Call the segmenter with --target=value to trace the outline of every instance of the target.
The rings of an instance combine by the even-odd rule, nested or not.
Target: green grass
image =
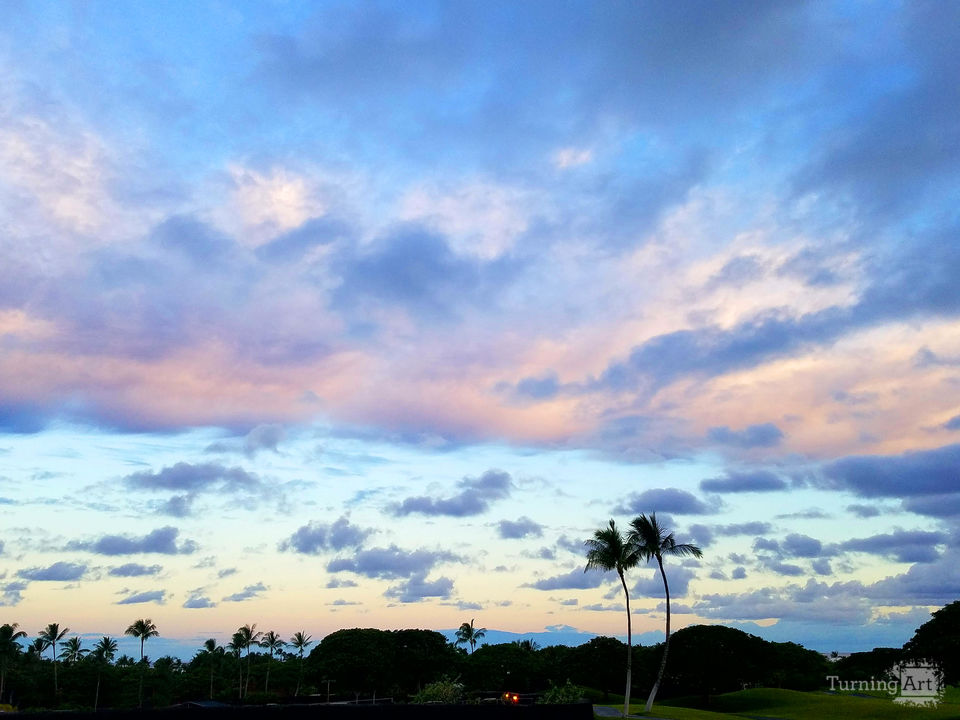
[[[697,706],[699,699],[683,698],[655,704],[650,716],[675,720],[738,720],[761,717],[790,720],[960,720],[960,688],[948,688],[942,703],[936,708],[918,708],[899,705],[884,697],[861,697],[820,692],[803,692],[775,689],[752,689],[711,697],[709,710]],[[644,716],[642,704],[631,704],[631,714]]]

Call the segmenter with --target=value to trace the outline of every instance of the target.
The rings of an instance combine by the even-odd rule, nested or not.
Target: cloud
[[[0,605],[5,606],[14,606],[18,604],[22,601],[23,597],[22,593],[27,589],[29,583],[25,582],[14,581],[0,585]]]
[[[197,549],[197,544],[191,540],[187,540],[178,545],[176,541],[180,531],[170,525],[153,531],[140,538],[117,535],[105,535],[94,541],[73,541],[67,544],[68,549],[77,550],[84,550],[103,555],[112,556],[148,553],[152,553],[172,555],[179,554],[193,554]]]
[[[425,496],[409,497],[394,507],[394,514],[401,516],[417,513],[428,515],[441,515],[459,517],[478,515],[486,511],[492,501],[508,498],[513,486],[511,477],[508,473],[498,470],[487,470],[480,478],[465,477],[457,485],[463,489],[458,494],[446,499],[438,499]]]
[[[941,557],[936,547],[948,543],[949,538],[945,533],[934,531],[906,531],[898,529],[893,532],[848,540],[838,545],[842,550],[863,552],[891,558],[899,562],[910,563],[930,563]]]
[[[904,510],[925,516],[945,518],[960,515],[960,492],[949,494],[938,494],[921,497],[906,498],[902,500],[901,505]]]
[[[718,512],[718,507],[708,505],[687,491],[672,488],[649,489],[641,493],[632,493],[619,505],[614,509],[614,513],[622,514],[649,513],[674,513],[678,515],[691,515],[712,514]]]
[[[164,468],[157,472],[143,471],[131,474],[124,478],[124,482],[133,489],[186,491],[191,493],[214,490],[220,493],[231,493],[238,492],[257,493],[262,491],[263,485],[258,476],[239,467],[228,468],[217,463],[203,463],[195,464],[179,462],[172,466]]]
[[[499,522],[497,526],[500,537],[506,539],[520,539],[528,536],[539,537],[542,535],[543,526],[537,523],[528,517],[523,516],[515,521],[503,520]]]
[[[820,556],[823,550],[823,545],[819,540],[802,534],[793,533],[786,536],[781,544],[781,548],[785,555],[792,557],[814,558]]]
[[[217,603],[214,602],[200,590],[195,590],[190,593],[187,599],[183,604],[182,607],[186,609],[204,609],[216,607]]]
[[[222,599],[223,602],[241,602],[260,597],[262,593],[270,589],[261,582],[255,584],[246,586],[240,591],[224,597]]]
[[[167,515],[180,518],[185,517],[189,517],[192,513],[192,506],[196,496],[193,494],[187,494],[183,495],[177,495],[173,496],[159,506],[157,510],[158,514]]]
[[[871,518],[880,515],[880,510],[876,507],[871,505],[857,504],[852,504],[845,507],[847,511],[861,518]]]
[[[161,565],[152,565],[148,566],[136,563],[127,563],[122,565],[111,568],[108,572],[109,575],[120,577],[133,577],[155,575],[162,571]]]
[[[87,571],[87,566],[83,564],[59,561],[47,567],[37,567],[25,569],[18,571],[17,576],[29,581],[73,581],[81,579]]]
[[[762,423],[748,426],[742,430],[736,432],[725,426],[709,428],[708,439],[713,442],[745,449],[762,447],[766,448],[778,445],[785,435],[774,423]]]
[[[665,568],[671,597],[684,597],[688,594],[689,582],[696,577],[695,571],[681,566]],[[658,571],[649,576],[643,576],[637,579],[630,594],[638,597],[663,597],[664,593],[663,581]]]
[[[329,550],[341,550],[348,547],[359,547],[365,538],[370,535],[373,531],[369,529],[364,529],[350,523],[346,516],[342,516],[330,525],[320,523],[313,521],[297,529],[290,537],[279,544],[280,551],[292,550],[299,553],[316,555]]]
[[[956,467],[960,467],[960,444],[933,449],[909,452],[893,456],[851,456],[826,464],[822,470],[829,487],[849,490],[862,497],[894,497],[899,498],[953,493],[957,491]]]
[[[351,557],[332,560],[327,566],[327,570],[332,573],[348,571],[374,578],[388,579],[409,578],[427,573],[438,563],[458,560],[456,556],[446,551],[433,551],[423,550],[405,551],[393,544],[386,548],[375,548],[358,551]]]
[[[721,477],[702,480],[699,485],[704,492],[730,493],[778,491],[787,489],[787,483],[772,472],[760,470],[751,472],[727,472],[725,477]]]
[[[357,583],[355,581],[347,579],[342,580],[337,578],[332,578],[327,582],[326,587],[332,589],[346,587],[357,587]]]
[[[153,602],[161,605],[165,603],[166,591],[160,590],[135,593],[115,603],[121,605],[132,604],[137,604]]]
[[[592,572],[585,572],[581,569],[574,569],[567,573],[537,580],[531,583],[527,583],[522,586],[536,589],[549,591],[563,589],[591,589],[599,587],[607,581],[606,573]]]
[[[733,569],[731,574],[731,578],[735,580],[740,579],[744,579],[747,575],[746,570],[743,566],[739,566]]]
[[[761,535],[771,533],[772,527],[769,523],[761,521],[750,521],[748,522],[714,526],[713,530],[718,534],[726,536],[749,535]]]
[[[445,599],[449,597],[453,588],[453,581],[445,576],[432,581],[427,581],[425,572],[414,574],[407,580],[397,585],[389,587],[383,594],[387,597],[405,603],[417,602],[430,597],[437,597]]]

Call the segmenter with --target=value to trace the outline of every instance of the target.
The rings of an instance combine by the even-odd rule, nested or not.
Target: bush
[[[452,680],[444,676],[441,680],[428,684],[419,692],[413,697],[412,702],[416,704],[434,703],[451,704],[457,704],[463,702],[464,698],[464,685],[456,680]]]
[[[537,701],[538,704],[568,704],[580,702],[584,694],[582,688],[573,685],[568,679],[564,685],[558,686],[552,684],[549,690],[544,693]]]

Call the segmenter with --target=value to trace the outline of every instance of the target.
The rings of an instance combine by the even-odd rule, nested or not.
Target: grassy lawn
[[[678,720],[724,720],[750,718],[777,718],[785,720],[916,720],[960,720],[960,688],[948,688],[944,701],[938,707],[931,709],[898,705],[886,697],[861,697],[850,695],[836,695],[819,692],[803,692],[773,689],[753,689],[712,697],[709,710],[686,705],[698,705],[698,699],[678,699],[655,704],[650,716]],[[643,704],[631,704],[631,713],[643,717]]]

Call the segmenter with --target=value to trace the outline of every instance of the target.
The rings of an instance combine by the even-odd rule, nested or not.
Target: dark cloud
[[[537,580],[531,583],[524,584],[524,586],[542,590],[577,589],[590,589],[599,587],[607,581],[607,574],[598,572],[585,572],[581,569],[574,569],[567,573]]]
[[[708,432],[708,439],[713,442],[743,448],[772,447],[778,445],[785,435],[774,423],[762,423],[748,426],[742,430],[736,431],[724,426],[710,428]]]
[[[81,579],[87,571],[87,566],[83,564],[59,561],[47,567],[37,567],[25,569],[18,571],[17,576],[29,581],[73,581]]]
[[[517,384],[515,388],[516,395],[530,398],[534,400],[545,400],[554,397],[560,389],[559,377],[552,371],[539,377],[529,377],[521,379]]]
[[[193,494],[187,494],[183,495],[177,495],[173,496],[159,506],[157,510],[158,514],[181,518],[190,516],[192,513],[192,506],[196,496]]]
[[[718,512],[718,507],[707,504],[688,492],[674,488],[657,488],[638,493],[632,493],[619,505],[614,509],[614,513],[620,514],[657,513],[673,513],[679,515],[693,515],[712,514]]]
[[[374,531],[366,529],[351,524],[346,516],[342,516],[329,525],[313,521],[297,529],[290,537],[279,544],[280,551],[291,550],[301,553],[315,555],[330,550],[341,550],[348,547],[359,547],[365,538]]]
[[[951,431],[956,430],[960,430],[960,415],[956,415],[943,424],[943,428]]]
[[[528,517],[524,516],[515,521],[503,520],[498,523],[497,527],[500,537],[506,539],[518,539],[530,536],[539,537],[542,535],[543,526],[537,523]]]
[[[327,570],[332,573],[348,571],[374,578],[388,579],[409,578],[419,574],[425,575],[439,562],[457,561],[457,557],[449,552],[423,550],[405,551],[393,544],[386,548],[375,548],[359,551],[349,558],[336,559],[328,563]]]
[[[697,576],[694,571],[679,565],[678,567],[666,567],[665,569],[670,590],[671,597],[685,597],[688,593],[689,582]],[[663,597],[664,593],[663,581],[658,571],[650,576],[640,577],[634,584],[631,594],[638,597]]]
[[[75,541],[68,543],[68,549],[77,550],[84,550],[103,555],[114,556],[147,553],[152,553],[172,555],[177,554],[193,554],[197,549],[197,544],[191,540],[184,541],[178,545],[176,541],[180,531],[170,525],[153,531],[140,538],[117,535],[105,535],[94,541]]]
[[[824,576],[828,576],[832,574],[832,570],[829,559],[823,558],[818,558],[820,559],[813,560],[811,564],[812,569],[819,575]]]
[[[760,521],[751,521],[749,522],[715,526],[713,529],[718,534],[726,536],[751,535],[762,535],[767,534],[772,531],[772,526],[768,523]]]
[[[20,603],[23,598],[22,593],[29,587],[27,582],[14,581],[8,583],[0,584],[0,606],[14,606]]]
[[[357,587],[357,583],[355,581],[347,579],[343,580],[335,578],[332,578],[327,582],[326,587],[332,589],[336,588],[349,587]]]
[[[907,497],[953,493],[960,487],[960,444],[935,449],[910,452],[894,456],[852,456],[829,463],[822,469],[827,486],[851,491],[863,497]]]
[[[217,603],[213,602],[210,598],[198,591],[191,593],[187,600],[183,603],[182,607],[188,609],[203,609],[216,607]]]
[[[453,581],[445,576],[432,581],[426,580],[426,572],[421,572],[413,575],[407,580],[397,585],[389,587],[385,592],[385,596],[403,603],[418,602],[426,598],[437,597],[444,599],[449,597],[453,589]]]
[[[933,517],[943,518],[960,516],[960,491],[959,493],[931,495],[921,497],[905,498],[901,504],[903,509],[918,514]]]
[[[132,604],[137,604],[153,602],[161,605],[165,603],[166,591],[159,590],[147,591],[133,594],[115,603],[121,605]]]
[[[246,586],[240,591],[224,597],[222,599],[223,602],[242,602],[256,598],[269,588],[259,581],[258,583]]]
[[[763,551],[780,552],[780,544],[774,539],[759,537],[755,537],[753,544],[753,549],[756,551]]]
[[[871,505],[857,504],[851,504],[846,507],[847,511],[861,518],[870,518],[880,515],[880,510],[876,507]]]
[[[890,533],[874,535],[869,537],[853,539],[840,543],[839,547],[844,550],[862,552],[884,556],[905,563],[930,563],[941,557],[936,547],[947,543],[949,538],[945,533],[934,531],[906,531],[898,529]]]
[[[152,565],[148,566],[136,563],[127,563],[125,564],[111,568],[108,572],[110,575],[120,577],[131,577],[155,575],[162,571],[161,565]]]
[[[806,574],[804,570],[799,566],[789,563],[785,563],[778,559],[772,558],[762,558],[761,563],[765,568],[779,575],[788,576],[798,576]]]
[[[261,492],[263,485],[258,476],[239,467],[228,468],[217,463],[204,463],[194,464],[181,462],[156,472],[144,471],[128,475],[124,480],[128,486],[135,489],[154,490],[167,490],[191,492],[214,491],[222,493],[244,492],[251,493]]]
[[[775,515],[775,519],[825,519],[830,517],[830,515],[824,511],[818,508],[810,508],[790,513],[788,513]]]
[[[372,303],[404,307],[415,317],[442,321],[453,316],[457,308],[471,302],[482,302],[487,308],[496,301],[497,292],[507,279],[516,274],[516,269],[507,259],[488,262],[463,257],[454,253],[443,238],[419,227],[406,227],[381,240],[368,253],[353,258],[345,264],[342,273],[342,282],[333,294],[333,306],[343,312],[360,313]]]
[[[714,533],[713,529],[705,525],[699,524],[694,524],[689,526],[688,531],[692,539],[692,542],[702,548],[710,546],[714,541]]]
[[[409,497],[394,507],[394,513],[401,516],[416,513],[428,515],[441,515],[461,517],[481,514],[487,510],[491,502],[508,497],[513,487],[511,476],[506,472],[490,469],[478,478],[465,477],[458,483],[458,487],[462,488],[461,492],[449,498],[438,499],[427,496]]]
[[[732,571],[731,578],[735,580],[739,579],[743,579],[747,577],[746,569],[742,566],[738,566]]]
[[[823,545],[819,540],[799,533],[793,533],[787,535],[783,540],[780,546],[784,554],[789,557],[812,558],[819,557],[823,551]]]
[[[706,492],[729,493],[779,491],[787,489],[787,482],[770,471],[759,470],[750,472],[736,471],[728,471],[724,477],[705,479],[700,482],[700,489]]]

